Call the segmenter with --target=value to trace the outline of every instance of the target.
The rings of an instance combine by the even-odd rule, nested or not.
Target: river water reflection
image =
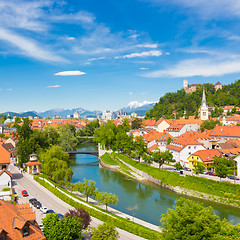
[[[156,185],[149,182],[141,183],[131,180],[127,177],[119,173],[91,164],[97,161],[97,157],[92,155],[82,154],[71,155],[72,163],[71,167],[74,173],[72,180],[73,183],[81,181],[85,178],[96,182],[96,187],[102,192],[110,192],[118,196],[119,202],[113,207],[120,211],[132,215],[132,212],[126,208],[131,208],[137,206],[137,210],[133,210],[136,217],[156,225],[160,225],[161,215],[165,213],[168,208],[173,208],[175,202],[181,195]],[[213,207],[217,215],[228,220],[232,220],[234,224],[240,223],[240,211],[239,209],[196,199],[193,200],[204,202],[204,205]],[[96,146],[92,144],[86,144],[81,147],[81,150],[96,150]]]

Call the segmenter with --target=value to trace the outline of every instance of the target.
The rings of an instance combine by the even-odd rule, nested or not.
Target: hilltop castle
[[[188,80],[183,80],[183,87],[186,92],[189,93],[195,92],[198,85],[201,85],[199,84],[194,84],[188,85]],[[218,81],[215,85],[215,90],[217,91],[218,89],[222,89],[222,84]]]

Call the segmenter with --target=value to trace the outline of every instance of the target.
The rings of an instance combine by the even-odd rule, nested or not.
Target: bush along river
[[[112,193],[118,196],[119,202],[113,207],[116,209],[126,214],[133,215],[133,211],[134,211],[134,216],[155,225],[161,225],[160,223],[161,215],[167,212],[167,208],[172,208],[178,198],[183,197],[181,195],[149,182],[144,182],[144,183],[129,179],[129,178],[122,174],[99,166],[97,156],[86,154],[78,154],[74,155],[70,155],[71,161],[71,167],[73,171],[73,175],[72,182],[75,183],[79,181],[83,181],[84,178],[95,181],[98,191]],[[237,208],[193,198],[190,198],[196,201],[201,202],[206,206],[212,206],[215,212],[221,219],[225,218],[229,221],[233,221],[233,224],[240,224],[240,210]],[[85,143],[77,149],[81,151],[93,151],[97,150],[97,146],[92,143]],[[130,210],[130,209],[134,208],[134,210]]]

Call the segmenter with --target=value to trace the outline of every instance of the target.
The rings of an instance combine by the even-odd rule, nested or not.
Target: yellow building
[[[207,150],[200,150],[190,155],[188,159],[189,164],[189,168],[192,169],[194,168],[194,164],[195,162],[199,162],[203,163],[205,167],[210,167],[212,166],[214,161],[214,157],[218,157],[222,156],[221,152],[217,149],[209,149]]]

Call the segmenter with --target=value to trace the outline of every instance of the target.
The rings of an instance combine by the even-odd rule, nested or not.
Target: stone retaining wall
[[[104,168],[108,168],[115,171],[118,171],[120,167],[119,165],[110,165],[103,162],[100,157],[98,159],[101,166],[106,167]]]

